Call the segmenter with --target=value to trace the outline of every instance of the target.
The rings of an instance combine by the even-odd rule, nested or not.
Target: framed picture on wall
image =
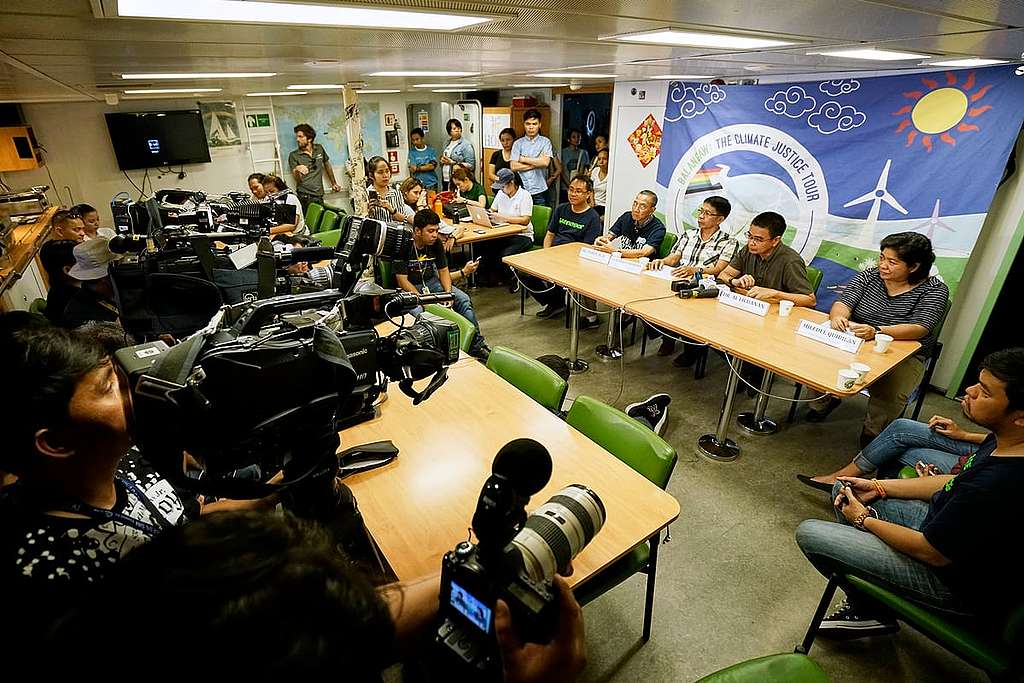
[[[396,122],[396,115],[393,113],[385,113],[384,118],[384,122],[386,127],[393,127]]]

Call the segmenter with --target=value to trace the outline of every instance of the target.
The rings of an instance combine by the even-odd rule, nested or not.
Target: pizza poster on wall
[[[754,215],[771,210],[785,216],[788,228],[784,240],[825,275],[818,293],[819,309],[828,310],[841,288],[857,271],[876,266],[879,240],[888,234],[913,230],[930,238],[938,257],[933,273],[945,281],[953,294],[978,236],[1024,118],[1024,78],[1015,76],[1013,66],[892,76],[751,86],[726,86],[673,82],[668,90],[657,174],[658,184],[667,189],[664,212],[677,231],[696,225],[696,211],[705,198],[717,193],[729,199],[734,209],[724,227],[731,233],[742,236]]]

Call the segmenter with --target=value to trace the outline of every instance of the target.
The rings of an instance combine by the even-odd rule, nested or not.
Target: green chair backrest
[[[667,485],[677,459],[676,450],[650,429],[622,412],[589,396],[581,395],[575,399],[566,418],[567,423],[579,431],[656,485],[664,489]]]
[[[657,258],[664,259],[672,250],[679,238],[678,233],[666,232],[665,236],[658,252]]]
[[[495,195],[486,195],[485,204],[486,202],[486,208],[490,208],[494,201],[495,197]]]
[[[532,213],[531,220],[533,227],[535,244],[539,246],[543,244],[544,238],[546,234],[551,212],[551,208],[546,206],[534,205]]]
[[[429,304],[423,308],[425,311],[434,315],[454,322],[458,325],[460,332],[460,350],[464,352],[468,353],[471,347],[476,334],[476,328],[470,321],[450,308],[437,304]]]
[[[806,266],[806,272],[808,280],[812,288],[812,293],[816,293],[823,277],[823,272],[818,268],[811,266]]]
[[[336,212],[328,210],[323,213],[318,232],[328,232],[337,229],[339,221],[339,216]]]
[[[324,207],[318,203],[312,202],[307,206],[304,218],[306,225],[311,233],[317,233],[320,229],[320,225],[324,211]]]
[[[328,210],[333,211],[339,215],[340,217],[344,217],[348,212],[342,207],[324,202],[324,209]]]
[[[338,229],[325,232],[319,232],[316,236],[324,246],[336,247],[341,237],[342,230]]]
[[[508,347],[497,346],[492,348],[487,363],[487,367],[549,410],[556,412],[560,410],[568,388],[568,383],[551,368],[538,361]]]
[[[379,279],[379,283],[382,287],[391,289],[395,288],[395,281],[393,269],[393,262],[381,259],[377,259],[377,271]]]
[[[35,314],[44,314],[46,309],[47,302],[45,298],[35,298],[30,304],[29,308],[29,312]]]

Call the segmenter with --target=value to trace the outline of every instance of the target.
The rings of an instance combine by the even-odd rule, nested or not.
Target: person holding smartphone
[[[369,217],[383,221],[393,221],[404,222],[404,214],[403,210],[404,202],[398,189],[390,186],[390,182],[392,177],[389,163],[383,157],[375,156],[368,161],[368,170],[370,178],[370,184],[368,189],[369,209]]]

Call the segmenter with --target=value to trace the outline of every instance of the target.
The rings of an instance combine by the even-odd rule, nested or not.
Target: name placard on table
[[[618,270],[635,274],[641,274],[644,270],[644,266],[639,263],[636,259],[611,258],[608,263],[611,268]]]
[[[579,257],[585,260],[591,261],[604,264],[608,264],[611,259],[611,254],[609,253],[586,247],[584,247],[579,252]]]
[[[718,302],[764,317],[769,310],[770,304],[747,296],[728,291],[721,291],[717,298]]]
[[[802,320],[797,330],[797,334],[814,340],[850,353],[857,353],[863,343],[862,339],[849,333],[836,330],[827,325],[819,325],[806,320]]]

